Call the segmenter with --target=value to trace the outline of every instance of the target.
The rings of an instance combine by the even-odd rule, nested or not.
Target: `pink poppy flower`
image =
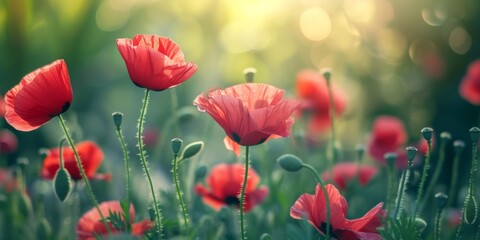
[[[160,91],[177,86],[191,77],[197,71],[197,66],[191,62],[185,62],[183,53],[178,45],[169,38],[155,35],[138,34],[132,39],[117,39],[117,46],[120,53],[125,62],[130,77],[134,84],[140,87],[156,91]]]
[[[340,188],[340,189],[345,190],[349,182],[355,179],[358,179],[359,183],[363,186],[370,182],[371,179],[378,173],[378,169],[373,166],[361,165],[351,162],[340,163],[336,164],[331,171],[329,170],[322,174],[322,178],[326,181],[332,180],[334,184]],[[333,179],[331,177],[333,171]]]
[[[370,139],[368,143],[368,151],[371,157],[375,160],[385,166],[385,163],[384,155],[389,152],[397,152],[401,146],[405,144],[407,140],[407,136],[404,125],[398,118],[389,116],[380,116],[375,119]]]
[[[48,122],[52,118],[68,110],[72,102],[73,95],[67,67],[64,60],[58,60],[50,64],[36,70],[23,77],[20,83],[7,92],[5,97],[6,107],[5,119],[11,126],[20,131],[31,131],[36,129]]]
[[[461,96],[466,100],[472,104],[476,105],[480,105],[480,60],[475,61],[469,65],[466,76],[464,76],[460,85],[459,91]]]
[[[202,196],[203,201],[214,209],[218,211],[224,206],[230,206],[232,205],[238,208],[240,202],[238,197],[240,192],[244,177],[244,172],[245,172],[243,164],[234,163],[236,164],[219,164],[214,167],[206,180],[208,190],[204,185],[198,184],[195,187],[195,192],[201,196]],[[260,178],[254,169],[250,168],[245,193],[244,211],[248,211],[263,201],[268,194],[268,189],[264,187],[257,188],[260,181]]]
[[[2,129],[4,130],[0,130],[0,154],[5,153],[12,153],[16,151],[18,142],[17,137],[10,131],[6,129]]]
[[[108,232],[105,228],[104,224],[101,221],[101,217],[96,208],[92,208],[81,217],[77,225],[76,230],[77,236],[76,240],[95,240],[97,235],[101,235],[106,236]],[[135,215],[135,211],[133,205],[130,205],[130,222],[132,225],[132,230],[131,235],[140,237],[147,231],[153,227],[153,223],[147,219],[137,223],[134,223]],[[119,201],[108,201],[100,204],[99,206],[100,210],[105,217],[109,217],[109,212],[121,213],[122,211]],[[120,230],[114,228],[112,224],[109,224],[109,227],[112,233],[112,234],[119,233]]]
[[[379,203],[362,217],[357,219],[347,220],[346,216],[348,209],[348,205],[345,199],[333,185],[327,183],[326,188],[330,202],[330,215],[331,233],[335,239],[342,240],[362,239],[367,240],[380,240],[382,239],[377,230],[382,224],[381,219],[385,214],[382,209],[383,203]],[[319,184],[317,185],[315,195],[308,194],[304,194],[300,196],[290,210],[291,217],[297,219],[305,219],[318,231],[322,234],[325,234],[326,218],[326,200]]]
[[[306,110],[312,111],[312,117],[309,128],[315,133],[322,133],[330,129],[331,124],[330,119],[330,101],[328,89],[326,81],[322,75],[319,72],[311,70],[302,70],[297,74],[296,81],[296,87],[298,96],[306,102]],[[341,116],[346,109],[347,103],[347,98],[344,92],[332,85],[333,98],[336,116]]]
[[[216,90],[204,95],[200,95],[193,101],[199,111],[206,112],[223,128],[228,137],[237,143],[243,146],[250,146],[260,144],[264,142],[272,135],[277,135],[286,137],[290,135],[293,122],[292,113],[299,108],[300,102],[293,100],[287,100],[283,99],[283,90],[277,88],[267,84],[251,83],[246,83],[229,87],[223,90]]]

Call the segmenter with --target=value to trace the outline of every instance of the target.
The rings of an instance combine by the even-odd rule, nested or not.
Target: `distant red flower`
[[[470,64],[468,68],[467,73],[462,80],[459,91],[461,96],[466,100],[472,104],[476,105],[480,105],[480,60],[477,60]]]
[[[92,141],[84,141],[76,145],[76,147],[86,174],[87,178],[92,179],[99,179],[110,180],[110,174],[101,175],[96,173],[103,160],[104,154],[100,147]],[[60,166],[59,157],[60,159],[59,148],[52,148],[49,152],[43,162],[42,170],[41,174],[44,179],[53,179]],[[81,180],[82,178],[77,166],[73,150],[69,147],[63,147],[62,149],[65,168],[74,180]]]
[[[5,118],[8,123],[16,129],[20,131],[29,131],[34,130],[46,123],[52,118],[68,110],[72,102],[72,91],[67,67],[64,60],[58,60],[50,64],[36,70],[23,77],[20,83],[7,92],[5,97],[6,107],[6,111]]]
[[[378,173],[378,169],[373,166],[361,165],[351,162],[346,162],[342,163],[338,163],[333,167],[332,171],[328,170],[322,174],[322,178],[327,181],[332,180],[331,174],[333,171],[333,183],[341,189],[344,190],[347,186],[350,181],[357,179],[361,185],[365,185]]]
[[[0,95],[0,118],[4,117],[6,113],[6,104],[4,100],[4,97]]]
[[[300,103],[294,100],[287,100],[283,99],[283,90],[277,88],[267,84],[251,83],[246,83],[229,87],[223,90],[216,90],[211,92],[206,95],[200,95],[193,101],[199,111],[206,112],[222,127],[228,136],[235,142],[244,146],[250,146],[260,144],[264,142],[272,135],[277,135],[286,137],[290,135],[293,122],[292,113],[299,108]]]
[[[0,168],[0,189],[2,189],[6,192],[11,192],[18,188],[19,186],[19,181],[15,178],[10,170],[6,169]]]
[[[191,77],[197,71],[197,66],[191,62],[185,62],[183,53],[178,45],[169,38],[155,35],[148,35],[140,34],[131,39],[122,38],[116,40],[118,49],[127,67],[130,77],[134,84],[140,87],[156,91],[160,91],[177,86]]]
[[[342,240],[362,239],[367,240],[382,240],[381,236],[377,233],[377,228],[382,225],[381,218],[385,214],[382,209],[383,203],[379,203],[362,217],[357,219],[349,220],[345,218],[348,210],[348,205],[345,199],[333,185],[327,183],[326,188],[330,202],[330,215],[331,233],[335,239]],[[315,195],[304,194],[300,196],[290,210],[291,217],[297,219],[305,219],[322,234],[325,234],[326,220],[326,200],[319,184],[317,185]]]
[[[2,129],[4,130],[0,130],[0,154],[5,153],[12,153],[16,151],[18,141],[16,136],[10,131],[6,129]]]
[[[96,240],[95,236],[100,234],[105,237],[108,232],[105,228],[104,224],[101,221],[101,217],[97,210],[94,208],[84,214],[80,219],[78,223],[76,228],[77,236],[77,240]],[[147,219],[137,223],[133,223],[135,218],[135,211],[133,205],[130,205],[130,222],[132,225],[132,230],[131,235],[140,237],[147,231],[153,227],[153,223]],[[100,210],[105,217],[108,217],[110,213],[108,212],[122,213],[122,209],[118,201],[108,201],[100,204],[99,206]],[[114,228],[112,224],[109,224],[109,228],[113,234],[121,232],[120,230]]]
[[[207,178],[206,181],[208,189],[199,183],[195,187],[195,192],[201,196],[204,202],[216,210],[220,210],[222,206],[236,206],[238,209],[240,201],[238,197],[240,193],[245,171],[243,165],[235,163],[236,164],[220,164],[215,166]],[[261,203],[268,194],[268,189],[264,187],[257,188],[260,181],[258,174],[250,167],[245,193],[244,211],[249,211],[258,204]]]
[[[370,139],[368,143],[368,151],[370,155],[373,159],[377,161],[383,165],[385,165],[385,161],[384,157],[385,153],[392,152],[397,152],[401,146],[405,144],[407,139],[407,135],[403,123],[398,118],[389,116],[380,116],[375,119]]]
[[[310,124],[310,130],[316,133],[322,133],[328,130],[331,126],[330,117],[330,102],[328,88],[326,81],[322,75],[319,72],[311,70],[301,70],[296,77],[296,87],[298,96],[307,102],[307,109],[312,112],[312,118]],[[345,111],[347,104],[347,99],[346,94],[334,86],[332,86],[333,98],[336,116],[340,116]]]

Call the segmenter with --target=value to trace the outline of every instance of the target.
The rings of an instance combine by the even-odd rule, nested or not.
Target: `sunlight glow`
[[[300,27],[303,34],[307,39],[314,41],[320,41],[326,39],[329,35],[332,29],[332,26],[330,18],[327,12],[322,8],[318,7],[314,7],[308,9],[301,13],[300,18]]]

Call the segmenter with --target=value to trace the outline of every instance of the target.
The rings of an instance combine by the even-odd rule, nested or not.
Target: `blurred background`
[[[72,106],[65,116],[78,141],[85,139],[95,140],[107,152],[103,171],[122,174],[124,164],[110,113],[117,111],[125,113],[123,128],[132,156],[135,161],[135,131],[143,90],[132,84],[115,42],[116,38],[131,38],[138,33],[155,34],[170,37],[181,46],[187,60],[198,64],[198,71],[190,80],[174,89],[152,94],[146,122],[150,154],[153,167],[168,175],[171,156],[169,140],[179,135],[186,143],[202,139],[206,144],[201,164],[207,165],[228,160],[233,161],[237,158],[225,149],[222,140],[225,134],[207,114],[198,113],[192,105],[193,99],[202,92],[244,82],[243,69],[254,66],[257,70],[255,81],[269,83],[284,89],[289,97],[296,97],[295,76],[302,69],[332,68],[333,83],[346,92],[349,100],[346,113],[338,121],[338,135],[344,149],[353,149],[355,145],[366,141],[374,118],[380,115],[394,115],[403,121],[409,134],[409,143],[420,140],[420,130],[426,126],[434,127],[437,135],[442,131],[449,131],[454,139],[468,140],[468,128],[478,125],[479,108],[462,99],[458,93],[458,87],[470,63],[480,57],[480,2],[476,0],[429,0],[425,1],[365,0],[211,0],[179,1],[145,0],[0,0],[0,92],[2,96],[28,73],[57,59],[65,59],[69,68],[74,94]],[[12,162],[19,157],[28,157],[36,173],[40,164],[38,149],[56,147],[62,135],[57,122],[53,121],[35,131],[26,133],[14,130],[1,118],[0,127],[12,130],[18,138],[19,151],[9,156],[7,161]],[[121,187],[111,187],[103,198],[119,198],[123,191]],[[179,121],[172,118],[176,105],[184,113]],[[285,150],[280,148],[272,155],[271,164]],[[162,181],[161,173],[158,181],[167,189],[171,186],[170,180]]]

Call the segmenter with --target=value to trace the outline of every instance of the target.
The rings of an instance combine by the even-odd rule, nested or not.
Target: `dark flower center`
[[[320,228],[321,231],[325,234],[326,234],[327,225],[326,222],[322,222]],[[330,231],[329,232],[331,237],[335,237],[334,233],[333,235],[333,230],[334,230],[330,222],[330,229],[329,227]]]
[[[225,198],[224,201],[227,205],[232,206],[238,206],[240,203],[239,199],[235,196],[229,196]]]
[[[237,143],[240,143],[241,139],[240,137],[237,133],[233,132],[232,133],[233,140]]]

